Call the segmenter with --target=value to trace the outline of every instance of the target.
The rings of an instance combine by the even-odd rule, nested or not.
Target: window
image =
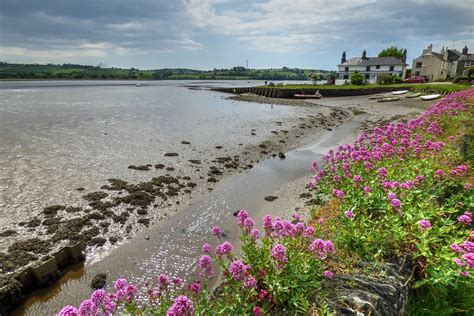
[[[422,62],[417,62],[415,66],[415,68],[422,68]]]
[[[343,79],[349,79],[349,75],[345,74],[343,77]]]
[[[349,71],[349,67],[345,67],[345,71],[348,72]]]
[[[376,69],[380,69],[380,65],[376,65]]]
[[[390,66],[389,70],[392,71],[394,71],[394,66]]]
[[[366,66],[366,71],[370,71],[370,66]]]
[[[370,75],[369,74],[365,74],[365,79],[369,80],[368,79],[370,78]]]

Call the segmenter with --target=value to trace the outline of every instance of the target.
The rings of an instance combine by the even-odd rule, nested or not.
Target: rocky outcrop
[[[383,276],[372,276],[359,274],[334,276],[327,285],[330,289],[331,295],[329,299],[329,309],[333,311],[338,315],[373,315],[390,316],[403,315],[408,300],[408,296],[411,286],[410,277],[412,269],[411,259],[409,257],[396,259],[384,264],[383,269],[384,271]]]

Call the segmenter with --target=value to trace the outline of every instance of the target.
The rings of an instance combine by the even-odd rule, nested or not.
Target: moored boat
[[[376,101],[379,102],[387,102],[396,101],[400,100],[400,97],[384,97]]]
[[[421,95],[421,93],[412,93],[408,94],[404,97],[407,98],[413,98],[417,97]]]
[[[393,91],[392,94],[395,95],[401,95],[406,93],[410,91],[408,90],[401,90],[397,91]]]
[[[318,99],[322,97],[321,92],[320,94],[318,89],[314,94],[304,94],[303,90],[301,94],[294,94],[294,98],[305,99]]]
[[[430,95],[427,95],[419,97],[423,100],[434,100],[440,97],[442,95],[440,94],[434,94]]]
[[[372,95],[374,96],[370,96],[369,99],[372,100],[376,100],[386,97],[385,95]]]

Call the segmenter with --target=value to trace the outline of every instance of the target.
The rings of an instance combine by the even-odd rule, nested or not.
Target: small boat
[[[134,84],[137,86],[135,87],[147,87],[150,85],[148,84],[138,83]]]
[[[394,95],[401,95],[406,93],[410,91],[408,90],[398,90],[400,91],[395,91],[391,93]]]
[[[411,93],[409,94],[408,94],[404,97],[407,98],[415,98],[421,95],[421,93]]]
[[[377,100],[377,102],[387,102],[396,101],[400,100],[400,97],[384,97],[382,98]]]
[[[370,96],[369,99],[372,100],[376,100],[386,97],[385,95],[372,95],[374,96]]]
[[[423,100],[434,100],[440,97],[442,95],[440,94],[434,94],[430,95],[427,95],[419,97]]]
[[[314,93],[316,94],[304,94],[303,90],[301,94],[294,94],[294,98],[305,99],[318,99],[322,97],[322,96],[319,92],[319,90],[318,90]]]

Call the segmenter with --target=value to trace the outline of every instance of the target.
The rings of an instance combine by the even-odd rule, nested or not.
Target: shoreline
[[[87,233],[78,236],[80,243],[88,244],[86,265],[101,260],[102,256],[89,256],[104,248],[108,253],[121,246],[120,240],[127,240],[144,228],[179,213],[178,208],[215,188],[217,183],[229,176],[238,174],[248,169],[259,160],[276,156],[281,152],[290,150],[305,142],[306,138],[312,135],[315,130],[322,130],[341,123],[348,117],[349,113],[321,108],[319,110],[326,114],[303,116],[295,121],[293,127],[281,130],[282,123],[275,123],[274,128],[267,124],[266,128],[272,129],[270,136],[261,141],[258,145],[241,145],[235,150],[219,149],[224,155],[211,157],[202,161],[195,159],[188,160],[196,171],[196,176],[187,176],[167,165],[136,165],[136,173],[145,174],[151,172],[151,175],[162,173],[150,181],[138,183],[127,183],[116,181],[104,185],[101,190],[91,192],[83,191],[90,207],[80,207],[65,205],[51,205],[42,212],[48,212],[35,218],[33,224],[30,220],[27,224],[45,226],[50,233],[41,239],[28,239],[28,229],[16,233],[16,237],[25,242],[7,245],[11,249],[16,249],[30,253],[32,245],[43,254],[40,258],[47,258],[58,249],[70,243],[60,241],[70,239],[70,233],[59,235],[62,226],[79,225],[74,229]],[[21,293],[29,293],[27,283],[38,283],[49,284],[54,281],[68,263],[57,263],[44,270],[44,263],[35,272],[42,270],[40,277],[32,275],[33,279],[24,283],[24,287],[20,286]],[[152,192],[148,190],[150,185],[154,185],[159,177],[165,190]],[[10,267],[10,272],[3,276],[11,279],[20,268]],[[136,190],[143,186],[144,190],[137,190],[142,194],[135,199],[126,199],[134,194]],[[164,199],[157,208],[150,199]],[[2,281],[5,291],[9,284],[8,278]],[[113,234],[125,231],[124,239]],[[17,260],[7,254],[6,261]],[[183,159],[180,155],[174,158],[171,154],[170,159]],[[23,267],[27,269],[34,264],[30,263]],[[124,212],[133,213],[128,216],[123,216]],[[1,232],[16,230],[9,228]],[[122,202],[115,206],[117,199]],[[86,220],[77,222],[80,217]],[[70,263],[76,263],[81,260],[75,260]],[[189,146],[189,144],[182,144],[179,146]],[[46,239],[47,245],[41,241]],[[312,108],[309,112],[316,112]],[[329,113],[336,113],[332,117]]]

